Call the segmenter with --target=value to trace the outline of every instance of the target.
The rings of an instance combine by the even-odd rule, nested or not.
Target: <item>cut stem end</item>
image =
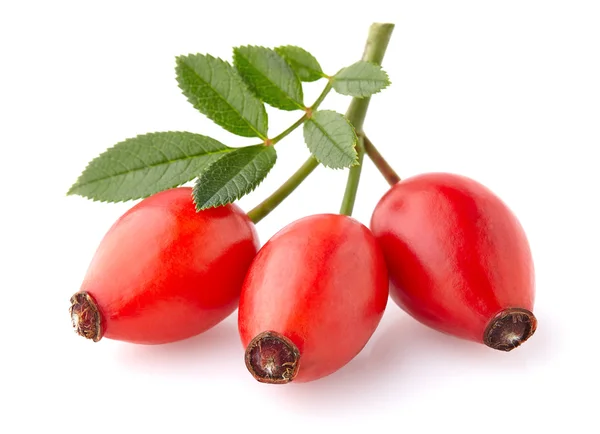
[[[295,344],[288,338],[276,332],[268,331],[259,334],[250,342],[246,350],[245,357],[245,362],[247,368],[254,378],[260,382],[272,384],[283,384],[291,382],[296,376],[298,371],[300,355],[299,351]]]
[[[76,333],[79,335],[97,342],[101,339],[103,334],[101,316],[100,312],[93,298],[86,292],[78,292],[70,298],[71,305],[69,310],[73,327]]]
[[[511,351],[519,346],[533,335],[537,327],[537,321],[533,313],[527,309],[517,308],[508,308],[497,314],[489,323],[484,333],[484,344],[491,348],[503,351]]]

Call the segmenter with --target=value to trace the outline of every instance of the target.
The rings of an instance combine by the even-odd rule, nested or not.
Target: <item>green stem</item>
[[[390,185],[391,186],[395,185],[396,183],[400,182],[401,178],[379,152],[367,136],[363,134],[363,143],[365,152],[373,162],[376,167]]]
[[[288,128],[278,135],[272,139],[271,138],[270,144],[273,145],[280,141],[304,123],[309,117],[320,105],[331,90],[332,88],[332,84],[329,80],[326,86],[312,106],[307,109],[306,113],[293,124]]]
[[[248,213],[249,218],[256,224],[266,216],[273,210],[298,187],[319,164],[316,159],[311,156],[293,175],[272,194],[250,211]]]
[[[358,164],[350,169],[341,212],[342,214],[351,215],[355,200],[361,173],[362,164],[364,156],[364,137],[362,129],[370,98],[354,98],[351,103],[346,113],[346,117],[354,126],[358,136],[357,144]],[[319,164],[315,158],[311,156],[291,177],[272,194],[248,213],[249,218],[255,223],[259,222],[273,210],[301,184]],[[363,56],[363,60],[381,64],[385,52],[394,27],[394,24],[381,24],[375,23],[370,28],[369,35]],[[330,79],[323,91],[304,115],[288,128],[270,141],[271,146],[277,143],[304,123],[319,106],[333,87]]]
[[[300,126],[305,122],[307,118],[307,114],[304,114],[304,115],[288,128],[278,135],[272,139],[271,140],[271,145],[275,144],[287,136]]]
[[[340,214],[351,215],[353,210],[361,174],[361,169],[364,155],[363,146],[363,137],[359,135],[356,146],[358,157],[357,165],[351,168],[348,177],[340,211]]]
[[[346,117],[353,124],[358,136],[357,147],[358,159],[358,165],[353,166],[350,170],[342,203],[340,214],[351,215],[353,210],[361,173],[364,153],[363,140],[363,126],[370,101],[370,97],[366,98],[353,98],[346,113]],[[381,64],[394,28],[394,24],[384,23],[373,23],[370,28],[362,59],[379,65]]]
[[[273,193],[258,205],[248,212],[248,216],[255,224],[259,222],[271,212],[301,184],[319,164],[317,160],[311,156],[298,170]],[[311,107],[307,109],[306,113],[292,125],[270,141],[270,145],[274,145],[302,125],[319,106],[332,89],[332,84],[330,79],[324,89]]]
[[[322,92],[318,97],[310,108],[310,111],[313,112],[317,110],[317,109],[331,90],[332,88],[332,80],[330,77],[326,86]]]

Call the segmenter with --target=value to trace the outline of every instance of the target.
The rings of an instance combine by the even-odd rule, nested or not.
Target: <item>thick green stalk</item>
[[[256,224],[266,216],[273,210],[298,187],[319,164],[316,159],[311,156],[293,175],[272,194],[248,213],[249,218]]]
[[[350,170],[342,203],[340,214],[351,215],[353,210],[360,178],[364,153],[363,140],[363,126],[370,101],[370,97],[366,98],[353,98],[346,113],[346,117],[353,124],[359,138],[356,147],[358,155],[358,165],[353,166]],[[380,65],[382,61],[394,28],[394,24],[386,23],[373,23],[370,28],[362,60],[371,62]]]
[[[340,214],[344,214],[350,216],[352,213],[360,180],[361,173],[361,169],[364,157],[363,144],[362,145],[363,137],[358,135],[357,145],[356,146],[358,157],[357,165],[351,168],[348,177],[340,211]]]

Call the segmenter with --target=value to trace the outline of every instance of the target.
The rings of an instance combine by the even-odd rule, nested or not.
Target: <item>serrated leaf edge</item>
[[[255,132],[256,136],[261,139],[266,140],[268,136],[268,113],[267,113],[263,102],[257,97],[254,94],[239,74],[235,67],[225,60],[219,57],[216,57],[209,54],[195,53],[189,53],[186,55],[182,55],[176,56],[176,64],[178,64],[180,58],[183,58],[193,56],[202,56],[228,64],[232,69],[234,74],[237,75],[240,80],[242,86],[255,98],[257,98],[262,105],[262,109],[264,113],[264,124],[265,134],[261,133],[242,116],[235,107],[234,107],[218,92],[209,84],[202,79],[202,81],[212,89],[214,93],[218,94],[225,103],[236,113],[243,119],[250,129]],[[178,78],[177,80],[178,86],[189,103],[195,108],[200,111],[185,93],[185,91],[182,87]],[[201,112],[205,116],[214,123],[229,132],[236,135],[243,136],[239,134],[237,134],[218,124],[206,114]]]
[[[322,78],[329,78],[322,69],[320,64],[314,55],[313,55],[302,47],[288,44],[284,45],[273,48],[288,64],[292,69],[294,69],[287,57],[277,51],[278,49],[293,48],[298,48],[304,51],[315,59],[319,68],[318,72],[317,70],[305,68],[307,70],[316,72],[320,76],[312,80],[303,80],[299,77],[300,81],[309,82],[313,82],[317,81]]]
[[[125,139],[108,148],[100,154],[89,161],[84,169],[66,193],[66,197],[76,195],[96,202],[105,203],[119,203],[146,198],[165,189],[157,189],[151,190],[152,192],[145,196],[133,196],[125,197],[119,200],[101,199],[91,196],[73,191],[76,187],[80,187],[88,185],[94,182],[102,181],[110,178],[119,176],[153,167],[157,167],[166,164],[170,164],[195,158],[193,157],[174,160],[169,160],[164,163],[149,165],[143,168],[124,172],[91,181],[81,184],[79,182],[85,172],[93,163],[101,158],[109,151],[127,140],[131,140],[146,136],[167,133],[173,133],[178,134],[183,133],[196,135],[200,134],[183,131],[167,131],[163,132],[156,132],[136,135]],[[212,155],[222,153],[223,156],[239,148],[226,147],[226,149],[218,151],[206,153],[200,155]],[[175,185],[170,188],[175,188],[193,180],[197,178],[197,174],[195,176],[179,184]],[[209,166],[213,164],[219,160],[214,160]]]
[[[291,71],[294,76],[298,81],[300,85],[300,90],[303,101],[304,99],[303,89],[302,86],[302,82],[296,73],[283,56],[276,52],[275,49],[271,49],[267,47],[258,45],[246,45],[233,48],[234,53],[234,57],[233,64],[235,69],[238,70],[235,60],[235,56],[236,52],[246,60],[250,66],[251,66],[256,70],[247,58],[247,57],[237,51],[240,48],[246,47],[253,48],[260,48],[270,50],[274,52],[281,57],[285,64],[289,66]],[[285,95],[287,99],[295,105],[298,110],[305,110],[304,102],[300,103],[296,101],[290,97],[275,83],[267,76],[258,71],[261,75],[283,94]],[[249,85],[245,83],[251,92],[264,103],[272,105],[265,101],[253,92]],[[238,73],[242,78],[244,82],[242,74],[238,71]],[[283,109],[279,108],[282,110],[289,110],[287,109]]]
[[[264,181],[275,165],[277,161],[277,153],[275,152],[275,159],[273,163],[262,178],[252,187],[248,190],[238,195],[236,195],[232,201],[216,204],[209,206],[205,207],[201,207],[196,203],[195,192],[203,174],[210,169],[212,165],[216,163],[218,160],[213,162],[203,169],[197,179],[192,191],[192,195],[193,201],[196,207],[197,212],[208,209],[226,205],[234,202],[251,193]],[[265,146],[263,145],[254,145],[257,146]],[[243,149],[241,148],[234,148],[237,149]],[[275,151],[274,147],[273,150]]]
[[[358,137],[355,129],[352,123],[347,119],[345,115],[332,110],[321,110],[314,113],[323,112],[333,112],[342,116],[344,120],[348,123],[352,131],[354,136],[353,141],[354,161],[348,166],[340,166],[338,167],[327,164],[319,159],[317,156],[311,153],[318,162],[326,167],[333,169],[333,170],[344,169],[352,167],[359,165],[358,158],[358,154],[356,150],[356,146],[358,141]],[[306,122],[312,121],[322,133],[330,138],[329,134],[325,134],[324,130],[320,126],[317,122],[313,122],[312,117]],[[345,152],[331,140],[335,147],[345,154]]]
[[[332,86],[335,91],[341,95],[350,96],[363,99],[368,97],[379,93],[390,86],[392,83],[387,72],[383,68],[382,66],[373,62],[367,61],[360,61],[346,67],[340,69],[332,78]],[[341,71],[350,67],[358,63],[367,63],[377,67],[382,72],[385,74],[385,82],[384,86],[380,89],[374,92],[367,95],[355,96],[351,94],[339,92],[335,87],[336,77]],[[346,79],[343,81],[361,81],[365,79]]]

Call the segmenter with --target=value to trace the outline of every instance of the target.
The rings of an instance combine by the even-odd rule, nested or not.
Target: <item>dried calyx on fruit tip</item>
[[[72,324],[75,331],[79,335],[96,342],[101,339],[103,334],[101,316],[100,312],[93,298],[86,292],[78,292],[72,296],[70,300],[71,304],[69,311],[71,316]]]
[[[298,372],[300,355],[299,351],[295,344],[289,339],[279,333],[271,331],[267,331],[259,334],[250,342],[246,349],[245,358],[246,366],[255,379],[261,382],[273,384],[284,384],[290,382],[294,379]]]
[[[519,308],[508,308],[497,314],[489,323],[484,333],[484,343],[491,348],[503,351],[510,351],[519,346],[533,335],[537,327],[537,321],[533,313],[527,309]]]

